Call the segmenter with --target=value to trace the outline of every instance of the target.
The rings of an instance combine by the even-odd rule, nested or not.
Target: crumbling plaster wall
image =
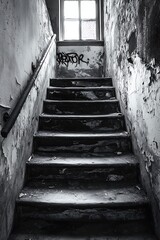
[[[120,99],[122,110],[126,117],[127,122],[127,126],[132,135],[134,152],[138,155],[140,161],[142,181],[147,190],[152,202],[153,210],[158,234],[160,237],[159,221],[160,217],[159,213],[160,205],[160,7],[159,0],[105,0],[104,14],[105,18],[104,23],[105,50],[106,56],[106,75],[109,75],[113,77],[113,81],[116,88],[118,98]]]
[[[36,66],[37,61],[40,59],[43,52],[46,48],[53,34],[45,2],[44,0],[36,0],[32,1],[28,0],[16,0],[12,1],[0,1],[0,85],[0,131],[4,125],[3,118],[3,113],[13,108],[24,87],[30,79],[32,72],[32,62]],[[42,105],[46,92],[46,86],[48,85],[49,77],[54,77],[56,61],[56,47],[54,42],[47,58],[23,107],[12,129],[9,134],[5,139],[0,136],[0,240],[6,240],[12,226],[15,202],[15,200],[23,184],[25,172],[25,164],[32,151],[32,144],[33,134],[37,127],[38,123],[38,116],[42,109]]]

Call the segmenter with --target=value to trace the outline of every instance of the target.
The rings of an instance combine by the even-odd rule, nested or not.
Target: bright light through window
[[[79,21],[69,21],[65,20],[64,25],[64,38],[67,40],[74,40],[72,39],[77,40],[79,39]]]
[[[96,39],[96,22],[94,21],[83,21],[82,24],[82,39],[86,40],[89,39]]]
[[[81,1],[81,18],[84,19],[96,19],[96,2],[94,1]]]
[[[94,40],[99,39],[98,22],[98,0],[61,0],[63,4],[62,3],[61,12],[62,24],[63,40]]]
[[[70,18],[72,19],[77,18],[78,20],[79,16],[79,2],[77,1],[64,1],[64,18]]]

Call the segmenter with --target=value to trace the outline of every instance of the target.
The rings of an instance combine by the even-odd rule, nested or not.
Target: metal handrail
[[[22,108],[29,93],[32,88],[39,73],[46,58],[49,52],[52,45],[55,41],[56,36],[54,35],[53,35],[47,47],[42,55],[41,59],[38,63],[33,73],[29,82],[24,89],[20,97],[18,98],[17,103],[10,114],[9,115],[6,111],[4,114],[6,117],[7,115],[7,120],[4,126],[1,131],[2,138],[3,136],[5,139],[12,128]]]

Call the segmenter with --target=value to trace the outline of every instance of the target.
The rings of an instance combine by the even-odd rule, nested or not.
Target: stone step
[[[23,189],[19,196],[16,203],[17,205],[17,212],[19,219],[21,216],[23,217],[46,220],[54,222],[55,221],[75,221],[79,222],[88,221],[86,222],[93,221],[124,221],[147,220],[150,215],[150,208],[149,204],[148,199],[143,191],[135,186],[129,187],[108,188],[102,189],[91,189],[81,188],[80,186],[68,188],[68,186],[66,187],[57,188],[54,186],[43,186],[42,182],[38,186],[33,184],[28,186]]]
[[[97,190],[99,189],[82,189],[79,187],[71,189],[65,188],[58,189],[54,188],[44,188],[43,185],[38,188],[33,186],[25,187],[20,194],[17,200],[17,204],[20,206],[26,206],[24,205],[33,206],[46,206],[67,208],[84,209],[91,208],[89,209],[99,208],[99,209],[103,208],[110,209],[127,208],[146,207],[149,203],[148,199],[146,195],[140,187],[135,186],[135,187],[108,188]]]
[[[112,113],[114,114],[100,115],[52,115],[42,114],[39,119],[39,130],[61,132],[79,132],[77,131],[84,132],[99,132],[118,131],[125,130],[125,126],[124,117],[122,114],[118,113]]]
[[[54,100],[95,100],[115,99],[115,88],[110,86],[104,87],[105,86],[101,87],[49,87],[47,90],[47,99]]]
[[[79,223],[71,222],[53,222],[41,220],[33,218],[34,219],[28,218],[21,218],[21,221],[18,222],[16,228],[9,239],[10,240],[87,240],[146,240],[156,240],[156,239],[152,232],[153,231],[151,222],[145,222],[141,220],[133,221],[117,222],[113,221],[105,222],[83,222]]]
[[[32,181],[38,181],[42,180],[49,181],[60,181],[64,182],[68,184],[82,184],[87,185],[91,188],[93,183],[93,185],[101,188],[107,185],[107,183],[119,183],[134,184],[138,182],[139,169],[139,165],[137,160],[134,155],[130,154],[126,155],[122,155],[110,154],[108,156],[103,154],[99,154],[95,155],[89,154],[85,156],[85,154],[53,154],[49,156],[47,155],[33,155],[27,163],[27,180]]]
[[[67,78],[54,78],[56,79],[51,79],[50,82],[50,86],[59,87],[63,87],[80,86],[92,87],[103,86],[112,86],[112,79],[110,78],[76,78],[78,79],[74,78],[75,79]]]
[[[43,132],[38,132],[34,137],[34,150],[37,152],[59,152],[64,153],[68,152],[69,153],[74,152],[72,153],[79,152],[84,153],[88,152],[97,153],[104,152],[108,153],[113,152],[111,153],[122,152],[130,152],[131,150],[131,143],[129,134],[127,132],[109,133],[92,133],[94,134],[88,133],[56,133],[41,131]]]
[[[16,234],[12,235],[10,239],[8,240],[20,240],[25,239],[30,240],[87,240],[85,239],[90,240],[156,240],[155,236],[153,235],[148,235],[146,234],[142,235],[138,234],[140,235],[121,236],[123,235],[113,236],[92,236],[88,237],[87,235],[85,236],[80,236],[74,237],[72,233],[71,234],[71,235],[64,236],[58,235],[60,236],[55,235],[49,236],[51,235],[33,234]]]
[[[117,100],[72,100],[45,100],[43,109],[44,113],[49,114],[57,114],[61,115],[66,114],[74,115],[74,114],[78,115],[89,114],[95,115],[100,114],[105,114],[118,113],[120,112],[119,101]]]

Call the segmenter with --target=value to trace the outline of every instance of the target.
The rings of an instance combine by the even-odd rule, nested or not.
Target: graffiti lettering
[[[59,65],[61,64],[67,66],[68,68],[69,64],[69,63],[78,65],[82,62],[87,64],[88,66],[89,62],[89,60],[88,58],[86,62],[84,59],[84,55],[82,54],[78,55],[77,53],[68,53],[60,52],[62,53],[57,53],[57,61]]]

